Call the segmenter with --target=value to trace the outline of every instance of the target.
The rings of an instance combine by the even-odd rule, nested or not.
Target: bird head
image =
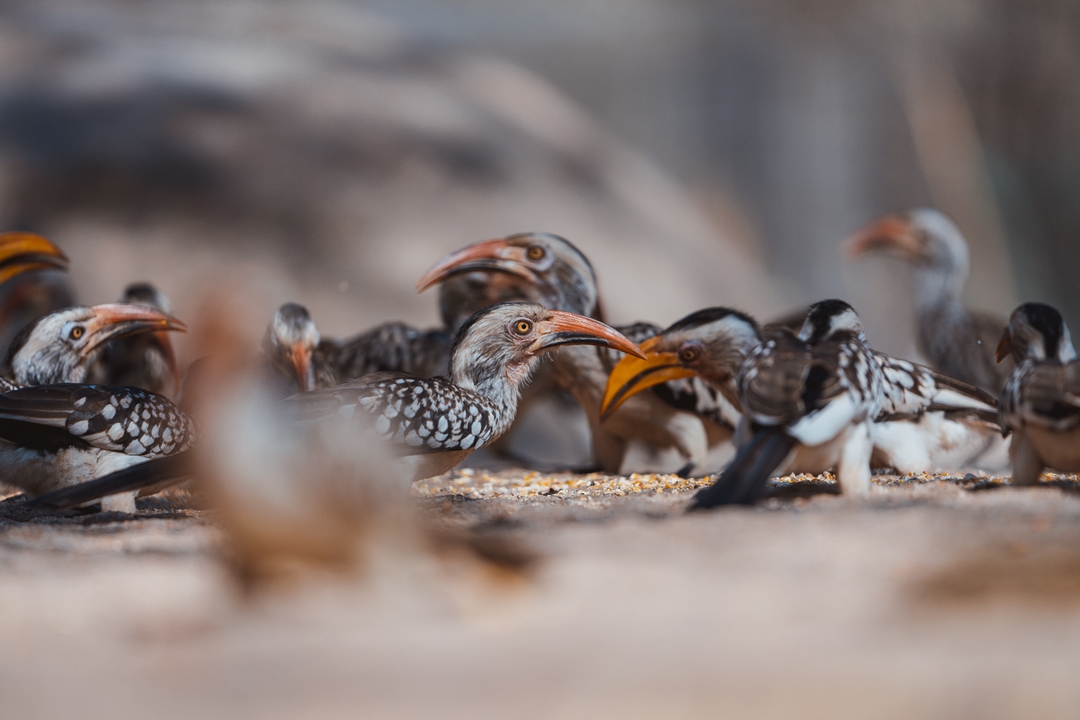
[[[33,233],[16,231],[0,233],[0,284],[24,273],[36,270],[68,270],[68,258],[59,248],[42,236]]]
[[[831,299],[812,304],[798,336],[804,343],[815,344],[831,338],[842,332],[850,333],[865,341],[865,335],[861,321],[854,309],[846,301]]]
[[[640,357],[644,357],[638,346],[617,331],[601,322],[577,314],[549,309],[541,305],[529,303],[503,303],[477,312],[460,329],[450,353],[451,379],[460,386],[476,390],[493,390],[497,385],[515,389],[528,378],[542,354],[565,345],[595,345],[607,347]]]
[[[186,331],[186,326],[182,322],[156,309],[128,304],[106,304],[89,307],[73,307],[47,315],[22,330],[9,349],[8,362],[16,381],[23,384],[46,384],[62,382],[83,382],[89,365],[103,346],[110,341],[139,334],[163,331]]]
[[[272,366],[287,376],[296,378],[300,392],[307,392],[315,387],[314,369],[312,362],[313,354],[320,341],[320,334],[307,309],[297,303],[286,303],[277,310],[269,323],[263,341],[263,348]]]
[[[147,282],[138,282],[127,285],[119,301],[122,304],[127,304],[153,308],[170,315],[174,312],[168,297],[156,286]],[[159,347],[167,363],[173,383],[172,394],[174,395],[179,391],[180,373],[176,355],[167,331],[163,330],[149,334],[151,341]]]
[[[1018,307],[1012,314],[996,351],[996,359],[998,364],[1011,355],[1018,364],[1027,359],[1040,360],[1053,359],[1063,363],[1071,362],[1077,357],[1068,328],[1059,312],[1051,306],[1040,303],[1027,303]]]
[[[729,396],[731,384],[741,367],[746,356],[760,341],[760,332],[757,323],[748,315],[723,307],[715,307],[696,312],[680,320],[661,333],[643,342],[640,346],[645,358],[625,356],[614,368],[609,376],[601,408],[601,420],[605,420],[627,399],[648,388],[665,382],[698,376]],[[732,392],[729,399],[738,402]]]
[[[480,309],[496,302],[511,301],[535,302],[559,310],[588,315],[595,314],[598,300],[595,272],[585,255],[566,239],[556,235],[544,233],[523,233],[502,238],[475,243],[448,255],[433,266],[417,283],[419,293],[436,284],[442,283],[440,299],[445,322],[452,327],[451,316],[460,315],[463,306]]]
[[[966,274],[969,263],[969,253],[966,241],[958,227],[948,216],[934,209],[922,208],[902,214],[885,216],[858,231],[847,240],[845,248],[850,256],[860,256],[869,251],[886,250],[916,265],[938,268]]]

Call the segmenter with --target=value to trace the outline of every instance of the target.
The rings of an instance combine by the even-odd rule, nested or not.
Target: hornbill
[[[744,415],[744,427],[739,429],[748,437],[731,464],[714,484],[696,493],[691,509],[711,508],[722,504],[752,504],[761,494],[770,476],[787,472],[821,472],[835,467],[842,491],[864,497],[870,489],[872,443],[870,425],[883,403],[884,375],[865,338],[859,318],[846,302],[830,299],[813,305],[798,336],[785,327],[766,331],[762,342],[750,352],[738,375],[738,395]]]
[[[964,468],[986,463],[996,469],[1004,456],[1004,446],[998,432],[996,400],[986,392],[951,379],[914,364],[874,351],[873,355],[885,376],[883,405],[870,430],[874,443],[873,467],[890,467],[905,473]],[[741,419],[742,408],[736,381],[746,357],[761,342],[757,324],[750,316],[721,306],[695,312],[640,345],[647,359],[625,358],[611,371],[601,412],[609,413],[627,398],[657,384],[694,378],[705,380],[714,391],[712,398],[696,392],[698,414],[716,416],[736,427]]]
[[[180,375],[175,354],[167,330],[150,333],[143,333],[114,340],[105,345],[97,361],[91,367],[86,379],[87,383],[140,388],[173,398],[179,390]],[[118,302],[122,304],[149,307],[170,315],[174,312],[168,299],[158,288],[149,283],[142,282],[131,284],[126,288]]]
[[[272,405],[276,416],[301,430],[313,423],[348,421],[376,440],[390,456],[396,476],[409,482],[447,472],[475,450],[496,440],[511,424],[516,413],[521,386],[526,383],[544,353],[572,344],[600,345],[639,356],[640,349],[623,335],[597,320],[528,303],[503,303],[477,312],[460,329],[451,348],[449,377],[420,378],[402,373],[377,373],[333,387],[295,394]],[[90,502],[121,487],[127,492],[140,486],[140,470],[150,475],[146,483],[161,483],[160,465],[137,468],[89,483],[88,487],[40,499],[46,504],[57,508]]]
[[[711,449],[721,448],[730,440],[731,430],[685,410],[686,386],[668,388],[667,401],[654,393],[637,395],[601,422],[600,409],[608,373],[614,363],[600,348],[567,348],[554,355],[552,364],[555,381],[572,394],[584,410],[590,426],[594,456],[602,469],[611,472],[682,468],[682,473],[703,472]],[[530,300],[557,309],[592,316],[600,316],[595,271],[586,256],[565,238],[545,233],[525,233],[473,244],[444,257],[417,284],[419,291],[465,274],[485,273],[494,278],[515,277]],[[647,322],[619,328],[638,342],[656,333],[660,328]],[[665,468],[657,458],[667,450],[675,450],[679,456],[675,465]]]
[[[68,258],[60,249],[44,237],[33,233],[13,231],[0,233],[0,287],[2,291],[0,298],[0,347],[6,348],[19,329],[34,320],[57,309],[72,305],[70,292],[59,273],[68,270]],[[31,271],[54,271],[42,273]]]
[[[263,339],[263,350],[267,372],[283,391],[283,396],[337,385],[340,381],[324,352],[318,329],[306,308],[299,304],[290,302],[280,306],[271,319]]]
[[[186,329],[178,320],[151,308],[128,305],[103,305],[65,309],[43,318],[26,328],[10,349],[8,357],[15,381],[3,380],[5,392],[0,395],[0,480],[33,496],[79,484],[150,459],[169,456],[187,449],[195,434],[190,420],[167,398],[138,388],[82,384],[90,366],[108,341],[144,333]],[[107,510],[134,511],[134,494],[111,499],[102,506]]]
[[[1044,469],[1071,472],[1080,471],[1080,365],[1067,327],[1058,311],[1048,305],[1027,302],[1014,311],[997,347],[996,355],[1000,361],[1011,356],[1017,365],[1006,381],[1000,400],[1002,427],[1014,435],[1010,449],[1014,485],[1031,485],[1036,483]]]
[[[961,297],[969,270],[969,249],[961,231],[946,215],[933,209],[918,209],[904,214],[884,217],[859,231],[847,241],[847,251],[855,257],[871,250],[886,249],[898,255],[915,266],[918,347],[934,370],[997,395],[1012,367],[1011,363],[999,366],[995,363],[994,349],[1006,323],[1003,318],[967,310],[962,303]]]

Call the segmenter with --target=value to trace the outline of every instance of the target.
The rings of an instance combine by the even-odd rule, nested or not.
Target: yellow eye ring
[[[70,332],[70,338],[74,340],[78,340],[82,338],[84,334],[84,328],[81,326],[75,326]]]
[[[545,254],[545,250],[541,246],[536,245],[529,247],[527,253],[527,257],[531,260],[535,261],[539,260],[543,258]]]
[[[520,335],[527,335],[532,331],[533,325],[529,320],[521,319],[514,322],[514,331]]]

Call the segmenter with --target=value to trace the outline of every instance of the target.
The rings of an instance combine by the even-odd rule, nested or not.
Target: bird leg
[[[1036,449],[1027,434],[1022,430],[1013,433],[1013,437],[1010,447],[1010,455],[1013,471],[1012,484],[1016,486],[1031,486],[1036,484],[1044,468],[1043,463]]]
[[[861,423],[852,428],[843,446],[837,468],[837,477],[843,493],[860,498],[869,497],[871,483],[870,459],[873,449],[868,423]]]

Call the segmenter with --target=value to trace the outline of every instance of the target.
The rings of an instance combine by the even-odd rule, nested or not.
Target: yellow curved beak
[[[686,368],[680,364],[676,353],[656,351],[661,339],[654,336],[640,345],[645,358],[626,356],[615,366],[609,376],[601,406],[600,419],[604,421],[623,403],[630,397],[651,387],[668,381],[688,378],[696,375],[695,371]]]
[[[13,231],[0,233],[0,284],[27,272],[47,269],[68,270],[68,258],[59,248],[43,236],[28,232]]]

